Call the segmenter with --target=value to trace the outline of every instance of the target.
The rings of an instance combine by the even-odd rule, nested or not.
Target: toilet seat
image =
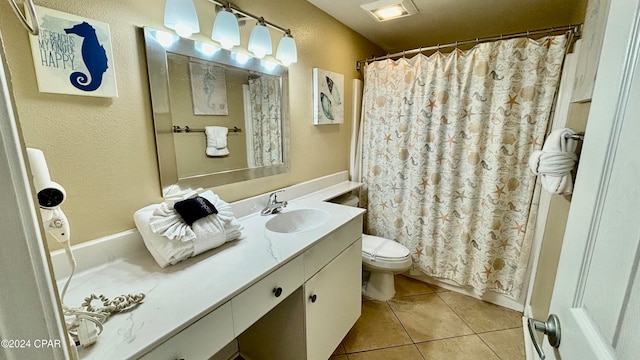
[[[362,255],[363,263],[372,267],[383,269],[396,271],[402,269],[407,270],[410,266],[412,261],[410,255],[410,251],[403,245],[391,240],[381,237],[363,234],[362,237]]]

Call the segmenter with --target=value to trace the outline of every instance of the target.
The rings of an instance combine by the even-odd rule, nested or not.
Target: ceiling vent
[[[385,21],[399,18],[411,15],[417,13],[418,10],[412,0],[380,0],[365,4],[360,7],[368,12],[378,21]]]

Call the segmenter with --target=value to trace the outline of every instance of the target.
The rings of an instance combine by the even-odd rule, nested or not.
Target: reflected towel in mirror
[[[219,126],[205,126],[206,144],[206,155],[213,157],[224,156],[229,155],[229,151],[227,147],[227,142],[228,128]]]

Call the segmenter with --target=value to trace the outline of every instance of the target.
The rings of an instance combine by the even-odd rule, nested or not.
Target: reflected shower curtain
[[[282,163],[282,128],[281,107],[280,78],[276,76],[262,74],[249,76],[249,95],[251,107],[251,117],[253,133],[246,136],[253,136],[253,143],[254,149],[253,154],[254,166],[258,167]]]
[[[472,286],[478,294],[494,290],[517,300],[525,274],[530,247],[529,217],[536,179],[527,168],[528,156],[542,145],[565,53],[566,35],[535,40],[523,38],[480,44],[466,52],[457,49],[448,55],[437,53],[429,57],[420,54],[410,59],[377,61],[366,66],[363,100],[363,198],[367,206],[366,231],[372,234],[394,239],[410,249],[413,261],[412,269],[433,277],[452,280],[459,284]]]

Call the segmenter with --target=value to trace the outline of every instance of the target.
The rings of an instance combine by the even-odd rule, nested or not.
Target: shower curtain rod
[[[439,44],[434,46],[422,47],[377,57],[373,57],[356,62],[356,70],[361,70],[362,64],[379,60],[396,58],[432,50],[439,50],[445,48],[458,47],[459,45],[476,44],[493,41],[502,40],[526,36],[572,31],[575,38],[580,38],[583,24],[577,24],[575,25],[571,25],[559,27],[554,27],[517,33],[467,40],[444,44]]]

